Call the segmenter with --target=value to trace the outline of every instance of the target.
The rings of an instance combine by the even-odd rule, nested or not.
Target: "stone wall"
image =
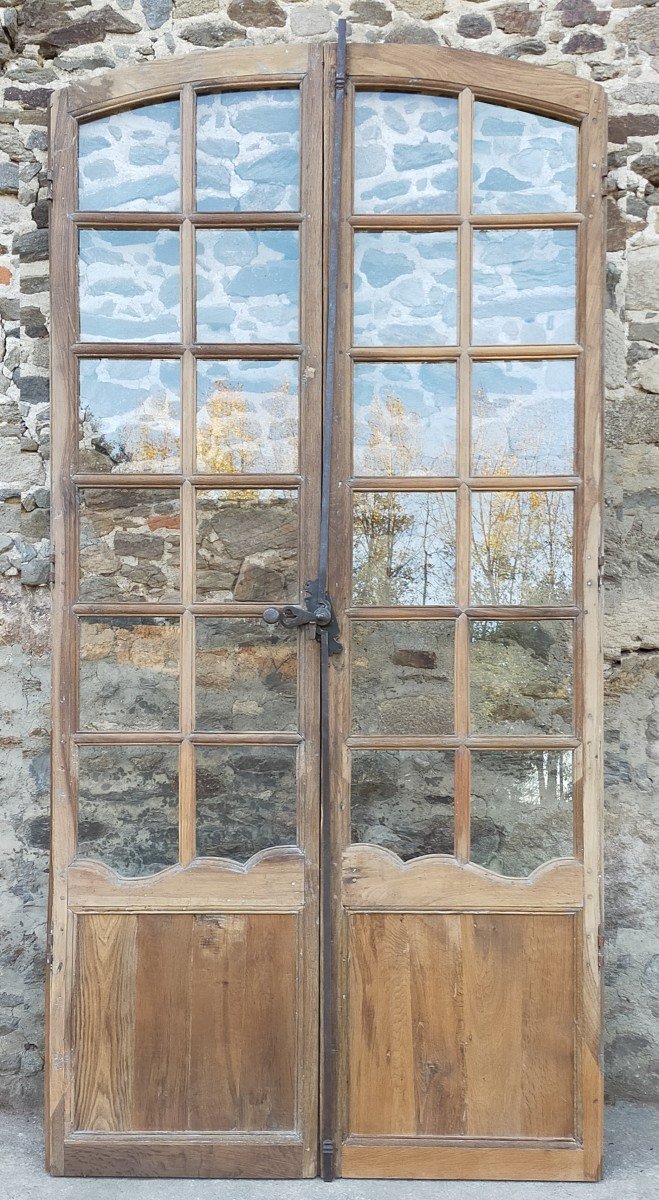
[[[654,67],[659,43],[659,18],[651,0],[509,0],[233,0],[28,0],[22,5],[0,0],[0,53],[5,86],[0,117],[0,467],[1,679],[0,837],[1,869],[0,1102],[10,1106],[38,1104],[41,1090],[48,821],[49,506],[48,309],[48,205],[46,197],[47,103],[51,90],[125,63],[142,63],[203,47],[332,38],[338,15],[349,17],[353,41],[409,42],[483,51],[533,62],[602,82],[608,92],[610,117],[606,406],[607,479],[605,596],[606,612],[606,810],[607,866],[606,1076],[609,1097],[659,1100],[659,912],[655,880],[659,835],[657,788],[659,773],[659,601],[657,471],[659,464],[659,153],[659,87]]]

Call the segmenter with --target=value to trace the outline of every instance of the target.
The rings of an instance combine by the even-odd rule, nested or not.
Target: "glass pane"
[[[457,101],[452,98],[401,92],[357,92],[355,96],[355,213],[417,212],[422,213],[457,211]]]
[[[256,91],[225,92],[197,97],[197,208],[202,211],[275,211],[299,209],[299,172],[300,114],[299,91],[295,89],[264,89]]]
[[[198,341],[253,343],[274,343],[297,342],[299,337],[299,233],[295,230],[200,230],[197,235],[197,337]]]
[[[180,304],[179,235],[174,231],[81,230],[79,236],[80,337],[88,341],[161,342],[178,341]]]
[[[454,651],[455,623],[451,621],[358,621],[351,622],[352,712],[352,731],[363,735],[388,734],[419,736],[451,735],[454,731]]]
[[[197,566],[196,590],[199,600],[279,603],[297,599],[299,594],[298,575],[298,500],[296,490],[246,489],[202,490],[197,493]]]
[[[180,145],[180,121],[178,100],[136,108],[80,125],[79,130],[79,210],[145,211],[171,211],[179,209]]]
[[[196,747],[196,770],[197,856],[226,857],[244,861],[266,847],[296,844],[297,818],[296,747],[284,746]]]
[[[539,492],[472,492],[472,541],[471,564],[472,584],[471,595],[473,604],[533,605],[570,603],[572,598],[572,555],[573,493],[555,491]]]
[[[568,229],[531,229],[527,230],[475,230],[473,237],[473,344],[573,343],[575,339],[575,254],[576,246],[575,231]]]
[[[571,856],[573,852],[572,777],[572,752],[513,751],[509,752],[472,753],[472,776],[471,860],[505,876],[526,875],[545,862],[554,858]]]
[[[456,235],[452,232],[413,233],[394,231],[356,233],[354,241],[354,340],[358,345],[416,345],[451,344],[456,342]]]
[[[474,181],[473,210],[477,213],[531,213],[572,211],[576,210],[577,127],[544,116],[476,101],[474,108],[473,176]]]
[[[80,651],[80,729],[94,731],[177,730],[179,726],[179,618],[153,617],[81,618],[79,625]]]
[[[478,475],[512,475],[571,474],[574,466],[574,417],[575,369],[573,361],[502,361],[472,363],[472,471]]]
[[[298,365],[296,361],[199,361],[197,367],[197,469],[202,472],[225,474],[249,472],[296,472],[298,468]]]
[[[454,753],[416,751],[353,751],[352,756],[351,797],[351,841],[374,844],[392,850],[404,860],[427,854],[454,854]]]
[[[392,476],[443,475],[454,474],[456,462],[456,369],[454,363],[384,363],[380,364],[356,364],[354,368],[354,470],[356,475]]]
[[[572,705],[573,678],[572,655],[573,648],[572,623],[567,621],[471,621],[470,673],[472,733],[486,735],[546,734],[550,735],[571,734],[573,726]]]
[[[196,729],[204,730],[297,730],[297,631],[268,626],[260,619],[196,619]]]
[[[455,602],[455,495],[450,492],[355,492],[353,499],[353,603],[363,605],[449,605]]]
[[[95,488],[79,490],[80,532],[80,600],[87,602],[116,602],[121,599],[177,602],[179,598],[180,538],[180,502],[178,489]]]
[[[78,857],[99,860],[125,876],[148,875],[178,862],[178,746],[126,745],[120,746],[84,745],[79,747]]]
[[[180,368],[178,360],[134,359],[81,359],[79,363],[80,401],[79,468],[86,472],[156,472],[167,473],[180,471]]]

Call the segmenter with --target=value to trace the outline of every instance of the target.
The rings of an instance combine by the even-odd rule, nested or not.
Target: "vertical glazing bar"
[[[184,350],[181,365],[181,470],[185,478],[181,490],[180,564],[181,576],[181,599],[186,608],[181,618],[180,681],[180,720],[183,739],[180,750],[179,773],[179,858],[184,865],[195,857],[195,777],[194,748],[189,739],[194,726],[195,620],[190,609],[195,597],[195,560],[196,554],[195,491],[190,480],[195,464],[196,396],[195,362],[190,348],[194,340],[195,328],[195,251],[194,228],[190,218],[194,208],[195,194],[195,94],[191,85],[185,85],[181,92],[181,188],[183,219],[181,231],[181,333]]]
[[[321,1125],[321,1167],[323,1180],[330,1181],[334,1178],[334,1151],[336,1064],[337,1048],[333,996],[332,961],[332,890],[333,884],[332,855],[329,704],[329,630],[324,628],[320,630],[321,654],[321,835],[322,857],[322,947],[323,969],[322,1011],[323,1047],[323,1107]],[[331,443],[333,430],[338,279],[342,152],[346,77],[346,22],[342,18],[338,23],[337,62],[335,78],[334,135],[333,139],[327,307],[327,337],[323,423],[323,454],[321,496],[321,524],[319,558],[318,595],[323,598],[327,593],[330,502]]]
[[[470,392],[471,386],[469,348],[471,340],[472,254],[470,221],[472,184],[473,93],[465,88],[459,95],[458,110],[459,137],[458,148],[458,203],[461,222],[458,234],[459,352],[458,369],[457,458],[457,471],[460,483],[457,495],[456,532],[456,599],[458,607],[464,610],[469,605],[471,520],[471,499],[467,480],[470,474]],[[469,620],[463,611],[456,624],[455,657],[455,718],[457,735],[463,738],[469,735]],[[468,862],[470,850],[470,751],[463,749],[456,754],[455,773],[455,854],[460,861]]]

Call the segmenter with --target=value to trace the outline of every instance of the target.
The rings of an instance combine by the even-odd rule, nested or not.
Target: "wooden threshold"
[[[365,1140],[359,1143],[352,1139],[343,1144],[341,1175],[346,1178],[399,1179],[519,1181],[531,1180],[580,1181],[586,1178],[583,1148],[545,1148],[541,1146],[490,1146],[438,1145],[428,1146],[419,1140],[413,1144],[385,1144],[383,1140]]]
[[[70,1134],[64,1141],[63,1174],[71,1176],[153,1178],[251,1178],[274,1179],[297,1178],[304,1174],[303,1144],[300,1136],[287,1134],[243,1136],[243,1140],[226,1136],[177,1133],[159,1134],[141,1133],[137,1135],[88,1133]]]

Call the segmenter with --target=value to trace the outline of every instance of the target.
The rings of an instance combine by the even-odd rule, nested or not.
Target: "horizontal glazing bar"
[[[177,229],[187,219],[197,228],[228,228],[251,229],[259,228],[270,229],[298,227],[304,218],[303,214],[298,212],[250,212],[246,211],[214,212],[154,212],[78,211],[70,217],[78,228],[126,229],[133,230],[158,228]]]
[[[165,732],[157,731],[150,732],[112,731],[111,733],[91,732],[77,732],[72,735],[73,742],[78,745],[169,745],[187,742],[197,745],[298,745],[304,741],[303,735],[294,732],[276,731],[204,732],[193,733],[186,737],[180,732],[169,731]]]
[[[455,229],[464,223],[479,229],[577,228],[583,221],[582,213],[569,213],[494,214],[486,215],[473,215],[463,218],[457,214],[354,214],[349,219],[349,224],[356,230],[384,231],[391,230],[410,232]]]
[[[550,619],[574,619],[580,615],[581,611],[577,606],[469,606],[462,608],[455,606],[428,606],[401,607],[355,606],[347,609],[345,616],[358,620],[372,620],[453,619],[465,613],[469,618],[491,620]]]
[[[457,476],[445,477],[423,476],[405,477],[384,477],[372,476],[356,477],[348,481],[353,490],[377,491],[411,491],[456,490],[464,483],[473,491],[547,490],[574,490],[581,482],[578,476],[502,476],[466,477],[464,480]]]
[[[449,346],[355,346],[350,349],[349,354],[354,362],[415,362],[458,361],[461,349],[457,345]],[[466,352],[473,360],[536,360],[571,359],[578,358],[582,351],[581,345],[574,344],[480,345],[466,347]]]
[[[439,736],[433,737],[419,736],[372,735],[370,736],[351,736],[346,739],[346,745],[352,749],[450,749],[464,747],[475,750],[517,749],[526,750],[572,750],[578,748],[580,744],[579,739],[566,737],[534,735],[503,736],[470,736],[463,738],[455,736]]]
[[[268,487],[285,488],[297,488],[303,480],[301,475],[253,474],[229,474],[225,475],[205,474],[195,474],[188,476],[177,474],[136,473],[132,474],[76,473],[71,478],[78,487],[97,487],[105,489],[117,488],[123,490],[127,488],[163,488],[179,486],[187,480],[195,487],[216,489],[225,488],[264,488]]]
[[[147,357],[151,359],[170,358],[181,358],[187,349],[194,357],[204,359],[254,359],[258,360],[285,359],[293,360],[300,357],[305,349],[301,344],[285,343],[281,344],[271,343],[192,343],[189,347],[182,343],[138,342],[85,342],[74,342],[71,347],[72,354],[80,358],[119,358],[126,359]]]

